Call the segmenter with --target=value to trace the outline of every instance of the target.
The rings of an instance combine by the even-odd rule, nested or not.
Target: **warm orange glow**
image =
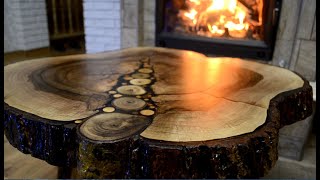
[[[200,0],[191,0],[189,1],[196,4],[196,5],[200,5]]]
[[[189,9],[184,11],[183,15],[187,18],[182,18],[190,22],[198,34],[209,36],[207,33],[209,33],[213,36],[221,36],[225,34],[227,29],[229,30],[229,34],[231,37],[242,38],[246,36],[248,30],[250,25],[248,19],[250,19],[250,10],[240,2],[237,0],[206,0],[208,1],[200,0],[186,0],[186,4],[188,4]],[[207,27],[207,30],[203,32],[203,27]],[[261,2],[258,8],[262,10]],[[259,14],[259,21],[261,20],[261,16]],[[202,29],[202,32],[198,32]],[[188,24],[188,22],[184,22]]]
[[[232,13],[234,13],[237,3],[237,0],[212,0],[212,4],[208,7],[207,11],[213,11],[224,10],[228,10]]]
[[[191,9],[190,12],[188,12],[184,13],[184,15],[192,20],[196,18],[195,17],[197,13],[197,11],[193,9]]]
[[[198,13],[196,10],[192,9],[188,12],[184,13],[185,16],[192,20],[193,24],[196,24],[197,23],[197,19],[196,21],[195,17]]]
[[[219,29],[216,25],[212,25],[212,26],[209,24],[207,25],[209,30],[212,34],[220,35],[220,36],[224,34],[225,32],[225,30],[223,29]]]
[[[230,21],[229,21],[225,24],[225,28],[226,27],[230,30],[238,30],[239,31],[245,29],[245,25],[243,24],[235,24],[234,22]]]
[[[219,22],[222,24],[226,23],[225,22],[226,16],[222,15],[221,15],[219,19]]]
[[[181,62],[181,69],[177,69],[176,71],[179,72],[180,81],[176,84],[175,88],[179,88],[179,92],[182,94],[191,93],[203,93],[204,91],[209,89],[214,90],[217,96],[223,96],[231,92],[232,92],[232,84],[238,81],[239,76],[237,74],[239,73],[242,61],[240,59],[232,58],[208,58],[204,56],[194,52],[187,52],[187,51],[182,54],[182,58],[187,58],[185,61]],[[191,58],[194,61],[187,61]]]

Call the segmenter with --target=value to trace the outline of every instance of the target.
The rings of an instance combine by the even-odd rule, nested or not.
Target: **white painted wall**
[[[49,47],[49,39],[47,19],[46,8],[46,4],[45,0],[4,0],[4,52],[10,52],[22,50],[24,51],[34,49],[45,47]]]
[[[121,11],[120,9],[121,5],[120,0],[83,0],[84,18],[84,25],[86,48],[86,53],[93,53],[120,49],[121,41],[121,36],[120,15]]]

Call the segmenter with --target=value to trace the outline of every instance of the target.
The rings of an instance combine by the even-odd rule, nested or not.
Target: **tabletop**
[[[102,53],[43,58],[25,61],[4,66],[4,122],[5,134],[11,144],[23,153],[29,153],[34,157],[44,160],[52,165],[75,168],[79,177],[84,178],[239,178],[262,177],[273,167],[278,157],[277,147],[279,128],[310,116],[312,112],[312,88],[302,76],[283,68],[237,58],[219,57],[210,58],[192,51],[150,47],[142,47]]]

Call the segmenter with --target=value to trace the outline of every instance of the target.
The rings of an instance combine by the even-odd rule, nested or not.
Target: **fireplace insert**
[[[191,50],[203,53],[207,55],[237,57],[258,59],[267,61],[272,59],[281,5],[281,0],[156,0],[156,46],[173,48]]]

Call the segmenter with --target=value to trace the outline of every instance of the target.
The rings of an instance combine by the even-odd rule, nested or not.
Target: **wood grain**
[[[144,129],[150,124],[150,120],[147,118],[142,116],[122,114],[118,113],[112,113],[108,114],[101,114],[88,119],[80,128],[80,132],[85,136],[91,139],[102,141],[107,140],[116,140],[131,136],[137,133],[142,131]]]
[[[108,100],[108,96],[105,92],[115,85],[121,73],[130,73],[133,69],[137,68],[138,63],[132,59],[127,59],[126,63],[118,63],[121,58],[113,60],[106,61],[102,59],[89,59],[84,56],[72,56],[70,57],[46,58],[42,59],[26,61],[9,65],[5,67],[5,82],[4,99],[7,104],[29,113],[45,118],[53,120],[68,121],[85,118],[90,116],[96,113],[95,109],[100,108]],[[113,68],[109,67],[116,66]]]
[[[287,70],[275,67],[237,59],[225,58],[209,58],[208,61],[201,60],[188,63],[187,59],[183,61],[169,61],[164,64],[162,60],[155,60],[154,69],[155,67],[157,81],[153,86],[154,91],[158,96],[152,98],[158,106],[158,111],[161,115],[157,116],[151,125],[141,135],[146,138],[181,142],[182,141],[197,141],[224,138],[251,132],[264,123],[266,119],[267,110],[271,99],[281,92],[290,90],[303,86],[303,80],[295,74]],[[178,70],[177,66],[184,66],[185,69]],[[175,65],[180,62],[180,65]]]

